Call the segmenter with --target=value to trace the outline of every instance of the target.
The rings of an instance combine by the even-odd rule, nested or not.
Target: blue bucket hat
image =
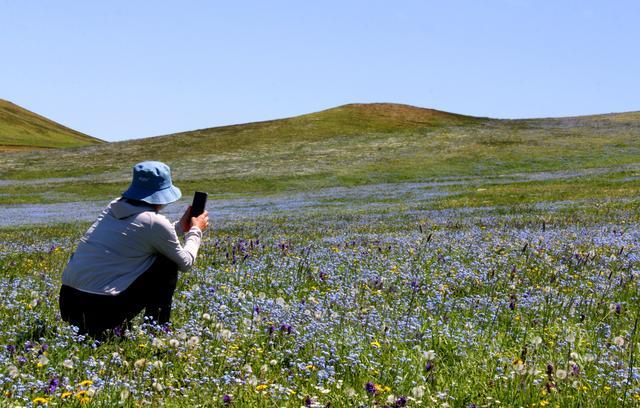
[[[169,204],[181,198],[181,190],[172,184],[170,168],[166,164],[156,161],[146,161],[136,164],[133,168],[133,177],[132,182],[128,189],[122,193],[122,196],[129,199],[139,200],[151,204]]]

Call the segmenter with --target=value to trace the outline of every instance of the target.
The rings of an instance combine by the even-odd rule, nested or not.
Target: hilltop
[[[24,150],[36,148],[49,148],[72,147],[101,143],[102,141],[64,126],[10,102],[0,99],[0,151],[7,151]]]
[[[362,185],[376,183],[415,182],[480,177],[501,177],[516,173],[570,171],[632,165],[637,163],[640,150],[640,114],[636,112],[563,118],[505,120],[467,116],[406,105],[380,103],[376,104],[350,104],[296,117],[190,131],[156,137],[58,150],[53,154],[35,151],[1,154],[0,177],[5,180],[5,186],[0,185],[0,195],[6,190],[10,202],[41,202],[101,199],[120,193],[128,184],[132,164],[144,160],[161,160],[168,163],[186,195],[196,188],[220,195],[304,191],[325,187]],[[29,180],[27,184],[10,180]]]

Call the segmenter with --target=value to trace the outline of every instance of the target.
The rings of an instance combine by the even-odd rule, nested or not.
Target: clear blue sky
[[[126,1],[0,0],[0,96],[76,129],[107,140],[137,138],[199,128],[292,116],[353,102],[398,102],[466,114],[506,118],[553,116],[640,110],[640,1],[503,0],[433,1],[277,1]]]

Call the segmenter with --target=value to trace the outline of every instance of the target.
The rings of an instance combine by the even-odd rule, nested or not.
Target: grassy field
[[[349,105],[295,118],[204,130],[156,138],[44,152],[16,152],[1,154],[0,215],[0,289],[5,295],[0,307],[0,406],[91,406],[380,407],[640,407],[639,329],[640,309],[640,163],[637,158],[640,115],[636,113],[570,118],[509,121],[461,116],[399,105]],[[101,343],[81,335],[60,320],[57,298],[62,270],[88,224],[85,212],[98,209],[128,186],[131,164],[146,158],[169,162],[186,201],[165,209],[174,215],[187,203],[193,190],[211,191],[212,227],[205,235],[196,267],[180,275],[170,327],[158,327],[138,317],[130,331]],[[57,217],[66,214],[67,223],[46,221],[50,210]]]
[[[196,267],[181,276],[174,303],[173,322],[169,330],[137,320],[132,331],[101,344],[78,335],[58,318],[57,299],[60,273],[87,223],[0,229],[0,286],[6,295],[0,307],[0,353],[2,405],[47,405],[202,406],[385,406],[627,407],[640,405],[640,372],[637,365],[640,262],[638,251],[640,218],[636,201],[598,200],[487,208],[423,209],[420,200],[353,206],[359,200],[343,198],[345,207],[322,206],[302,211],[284,208],[271,214],[218,219],[206,235]]]
[[[12,152],[39,149],[74,147],[102,143],[102,141],[61,125],[5,100],[0,99],[0,152]]]
[[[160,137],[60,150],[54,154],[39,151],[0,153],[0,196],[5,204],[9,202],[8,194],[20,202],[74,201],[109,197],[119,193],[128,185],[132,165],[139,161],[150,159],[165,161],[172,167],[176,181],[185,187],[189,194],[195,187],[216,195],[239,194],[268,194],[291,191],[301,191],[334,186],[349,186],[391,182],[415,182],[473,177],[488,177],[527,172],[571,171],[585,169],[612,168],[636,163],[640,148],[640,114],[634,113],[553,119],[519,120],[500,120],[469,117],[402,105],[384,104],[353,104],[293,118],[200,130]],[[28,183],[38,180],[47,182],[46,190]],[[25,193],[18,197],[10,191]]]

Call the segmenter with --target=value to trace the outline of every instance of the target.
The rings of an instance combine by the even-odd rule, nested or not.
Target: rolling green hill
[[[0,196],[6,202],[41,202],[101,199],[120,193],[128,184],[132,165],[141,160],[159,160],[167,162],[173,169],[174,177],[186,194],[197,188],[219,195],[301,191],[325,187],[362,185],[375,183],[412,182],[501,176],[533,172],[576,171],[583,169],[614,168],[640,163],[640,112],[576,117],[512,120],[471,117],[398,104],[350,104],[314,113],[290,118],[206,129],[142,139],[59,150],[52,154],[39,151],[0,154],[0,178],[5,180],[5,186],[0,185]]]
[[[5,100],[0,99],[0,151],[9,151],[24,150],[36,148],[51,148],[83,146],[91,144],[102,143],[102,141],[68,128]]]

